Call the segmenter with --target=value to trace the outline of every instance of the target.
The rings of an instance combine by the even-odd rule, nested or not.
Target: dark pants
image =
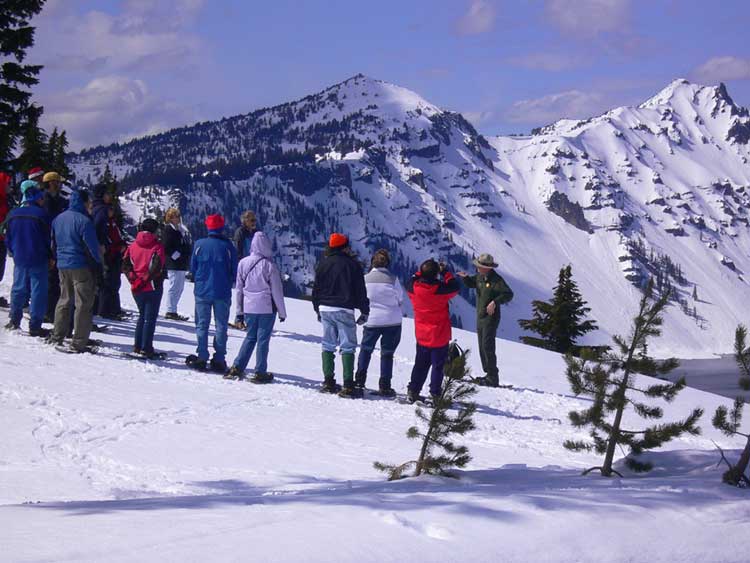
[[[419,395],[425,382],[431,366],[430,395],[440,395],[442,390],[443,372],[444,364],[446,363],[449,346],[434,348],[425,347],[417,344],[415,361],[409,385],[409,390]]]
[[[151,353],[154,351],[153,342],[157,319],[163,291],[161,288],[156,290],[137,293],[133,294],[139,312],[139,316],[136,323],[134,348],[145,353]]]
[[[55,310],[60,296],[60,283],[59,272],[56,266],[48,270],[47,308],[45,317],[48,321],[54,323]]]
[[[23,266],[16,264],[14,270],[14,280],[11,295],[10,319],[16,326],[20,326],[24,306],[30,299],[30,319],[29,326],[30,330],[37,330],[41,328],[46,309],[47,289],[47,260],[39,264],[32,266]]]
[[[121,255],[113,256],[109,256],[105,257],[106,268],[104,269],[103,282],[98,291],[98,307],[97,311],[98,315],[106,318],[110,318],[120,314],[121,310],[120,306],[119,293],[121,282]]]
[[[390,389],[393,369],[393,356],[401,340],[402,328],[400,324],[398,326],[374,327],[364,327],[358,360],[356,376],[356,383],[364,386],[366,381],[367,373],[372,354],[379,339],[381,354],[379,389]]]
[[[477,324],[477,330],[478,344],[482,368],[488,378],[494,381],[498,381],[498,370],[496,352],[496,337],[499,324],[499,315],[478,319]]]
[[[2,281],[4,277],[5,270],[6,264],[6,253],[7,255],[6,246],[3,238],[0,242],[0,281]]]

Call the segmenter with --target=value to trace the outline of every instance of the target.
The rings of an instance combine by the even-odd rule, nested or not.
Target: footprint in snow
[[[397,514],[392,513],[381,513],[380,517],[386,524],[397,525],[416,532],[430,538],[446,541],[453,539],[453,533],[449,530],[433,523],[427,523],[423,524],[418,522],[413,521]]]

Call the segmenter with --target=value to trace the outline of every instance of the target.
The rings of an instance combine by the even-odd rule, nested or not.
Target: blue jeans
[[[229,315],[231,303],[231,299],[221,300],[206,300],[195,297],[195,314],[196,332],[198,344],[197,353],[198,358],[205,361],[209,360],[208,341],[208,336],[211,319],[212,309],[215,323],[215,335],[213,341],[214,359],[218,361],[225,361]]]
[[[135,337],[134,348],[150,354],[154,351],[153,342],[157,318],[162,297],[162,289],[138,293],[134,293],[133,295],[139,311],[139,315],[135,329]]]
[[[347,311],[322,311],[320,314],[324,332],[322,343],[323,350],[327,352],[335,352],[338,345],[342,354],[350,353],[352,354],[356,351],[357,343],[356,323],[353,312]]]
[[[364,385],[372,354],[379,339],[380,341],[381,356],[380,367],[380,377],[379,384],[380,388],[390,388],[393,369],[393,356],[401,340],[402,328],[399,324],[398,326],[376,327],[364,327],[357,368],[357,381]]]
[[[430,395],[440,395],[442,389],[443,371],[448,355],[449,346],[434,348],[427,347],[417,344],[415,362],[408,387],[410,391],[419,394],[423,387],[427,377],[428,372],[431,366]]]
[[[275,313],[269,314],[245,314],[244,318],[247,329],[246,334],[238,354],[234,361],[233,365],[242,372],[246,369],[257,343],[257,348],[255,374],[263,374],[267,373],[267,361],[269,350],[269,345],[272,332],[276,317]]]
[[[15,265],[13,285],[11,292],[10,320],[19,327],[23,316],[23,308],[30,298],[30,315],[31,319],[29,325],[30,330],[40,330],[46,312],[47,302],[48,276],[48,265],[45,261],[39,265],[27,266]]]

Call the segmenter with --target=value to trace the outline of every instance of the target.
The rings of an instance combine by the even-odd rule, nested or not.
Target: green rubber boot
[[[335,375],[335,354],[332,352],[322,351],[322,367],[324,378],[323,390],[329,392],[336,392]]]

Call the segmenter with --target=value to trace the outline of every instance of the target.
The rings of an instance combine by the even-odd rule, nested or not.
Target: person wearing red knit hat
[[[233,244],[224,234],[225,219],[217,213],[206,217],[205,222],[208,232],[208,236],[197,241],[193,249],[190,268],[194,283],[196,336],[198,341],[196,354],[188,356],[185,363],[201,372],[209,368],[223,375],[227,370],[226,357],[226,348],[231,299],[232,284],[235,279],[237,270],[237,253]],[[215,323],[215,336],[213,342],[214,354],[209,363],[208,337],[212,311]]]
[[[37,182],[41,182],[44,175],[44,170],[39,167],[34,167],[29,170],[28,175],[28,180],[36,180]]]
[[[370,310],[362,267],[349,247],[349,239],[345,234],[334,233],[329,236],[329,242],[323,257],[317,265],[312,295],[313,307],[323,327],[322,352],[322,363],[324,382],[320,392],[334,393],[339,390],[335,381],[335,353],[338,346],[340,351],[343,365],[343,388],[339,394],[343,397],[362,397],[362,389],[355,388],[354,379],[354,352],[357,346],[357,337],[356,324],[366,324]],[[359,318],[355,321],[355,308],[361,312]]]

